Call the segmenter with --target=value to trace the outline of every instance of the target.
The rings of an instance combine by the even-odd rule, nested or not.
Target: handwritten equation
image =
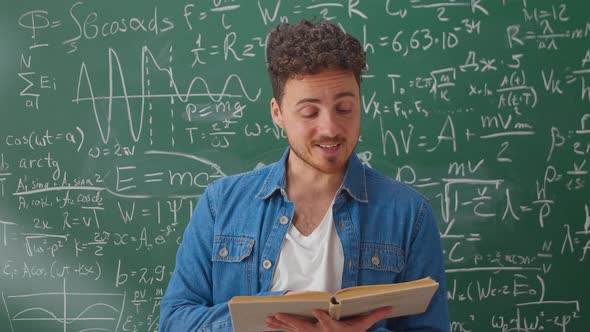
[[[0,34],[9,43],[1,70],[0,176],[0,329],[4,331],[158,331],[159,304],[174,268],[174,257],[191,214],[206,186],[218,178],[268,165],[278,159],[286,146],[286,134],[270,120],[269,105],[271,91],[266,72],[265,53],[268,32],[279,23],[313,18],[331,21],[358,38],[367,54],[368,67],[362,76],[361,106],[362,128],[357,154],[363,163],[425,194],[435,208],[444,247],[452,331],[582,331],[589,325],[590,225],[590,20],[587,5],[580,1],[475,0],[440,2],[428,0],[329,1],[233,0],[189,1],[183,4],[72,1],[56,4],[30,0],[11,7]]]

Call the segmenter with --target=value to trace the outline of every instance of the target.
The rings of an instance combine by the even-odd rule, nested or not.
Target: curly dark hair
[[[284,93],[284,87],[288,79],[307,74],[315,74],[325,69],[337,69],[351,71],[360,87],[361,73],[366,65],[366,55],[359,41],[354,37],[343,31],[336,25],[326,22],[314,22],[306,20],[302,20],[296,24],[281,23],[270,33],[266,51],[268,66],[268,71],[275,99],[280,103]]]

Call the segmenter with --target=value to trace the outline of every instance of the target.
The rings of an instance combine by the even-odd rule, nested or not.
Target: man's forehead
[[[285,93],[289,93],[298,92],[302,90],[311,90],[308,92],[313,92],[317,90],[318,94],[322,90],[334,90],[334,93],[340,93],[348,91],[351,92],[358,90],[358,85],[352,72],[331,70],[329,71],[325,71],[315,74],[307,74],[294,77],[288,79],[285,85]]]
[[[286,82],[292,81],[296,81],[307,80],[316,78],[317,79],[326,78],[336,76],[355,78],[354,72],[350,70],[340,69],[335,69],[327,68],[316,72],[310,73],[299,73],[295,74],[288,78]]]

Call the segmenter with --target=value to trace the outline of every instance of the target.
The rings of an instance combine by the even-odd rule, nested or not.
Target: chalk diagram
[[[27,294],[9,295],[2,292],[2,299],[12,332],[35,331],[46,331],[44,330],[71,332],[114,331],[118,331],[125,303],[125,293],[94,293],[68,292],[66,288],[66,281],[64,277],[62,291],[58,292],[32,293]]]

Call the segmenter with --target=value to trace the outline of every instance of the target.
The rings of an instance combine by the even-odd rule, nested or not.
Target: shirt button
[[[268,270],[269,269],[272,267],[272,262],[269,260],[264,260],[263,263],[263,267]]]
[[[227,249],[225,247],[223,248],[219,251],[219,255],[222,257],[226,257],[228,254],[229,253]]]
[[[380,260],[377,254],[375,254],[371,259],[372,264],[377,265],[381,264],[380,263]]]
[[[289,223],[289,218],[287,216],[282,216],[280,219],[280,223],[283,225],[287,225],[285,224]]]
[[[340,223],[340,227],[343,231],[345,228],[345,226],[344,221],[341,220]]]

